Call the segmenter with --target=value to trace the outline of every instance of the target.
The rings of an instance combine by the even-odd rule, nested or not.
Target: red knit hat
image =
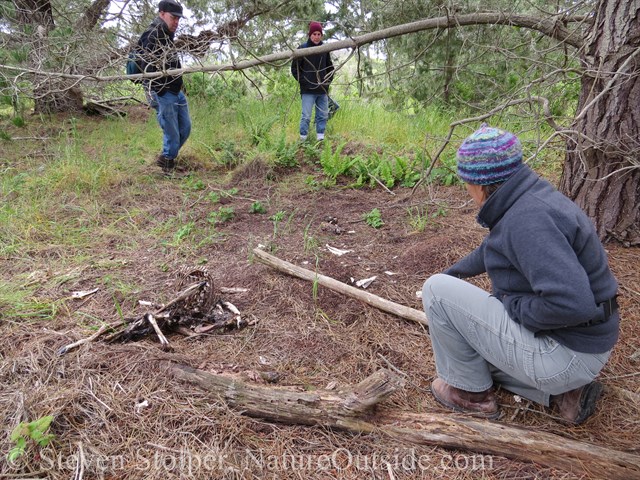
[[[321,23],[315,21],[311,21],[309,25],[309,30],[308,34],[310,37],[312,33],[317,32],[323,33],[322,27]]]

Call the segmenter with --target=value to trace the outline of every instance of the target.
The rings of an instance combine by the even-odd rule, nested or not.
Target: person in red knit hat
[[[294,78],[299,81],[302,105],[302,112],[299,130],[301,140],[306,141],[308,134],[312,113],[315,105],[315,116],[316,136],[319,141],[324,139],[326,126],[329,115],[329,87],[333,79],[334,67],[329,52],[325,53],[314,54],[294,59],[291,65],[291,72]],[[299,49],[322,46],[323,30],[321,23],[313,21],[309,23],[308,39],[304,44],[300,45]]]

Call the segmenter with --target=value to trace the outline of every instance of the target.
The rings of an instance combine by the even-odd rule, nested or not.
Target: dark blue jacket
[[[138,61],[142,71],[146,73],[181,68],[181,64],[174,43],[174,32],[171,32],[166,24],[161,18],[157,17],[151,24],[149,28],[142,34],[138,42],[138,50],[141,61]],[[145,80],[145,85],[158,94],[162,96],[165,92],[170,91],[177,94],[182,88],[183,82],[182,75],[177,76],[170,76],[149,80]]]
[[[511,318],[538,335],[547,335],[573,350],[588,353],[602,353],[611,349],[618,339],[619,315],[617,311],[604,323],[604,309],[601,303],[616,296],[618,284],[609,268],[606,253],[591,221],[581,209],[528,167],[523,166],[486,200],[478,215],[478,222],[491,230],[480,246],[444,272],[463,279],[486,272],[492,283],[492,294],[501,300]],[[594,321],[595,325],[585,326],[585,322]]]
[[[291,72],[293,76],[300,84],[300,93],[328,94],[330,84],[333,79],[334,67],[329,53],[322,53],[294,59],[291,65]],[[322,41],[317,45],[309,40],[297,48],[308,48],[323,45]]]

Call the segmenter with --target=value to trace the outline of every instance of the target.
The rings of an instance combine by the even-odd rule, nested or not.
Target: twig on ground
[[[121,321],[113,325],[103,324],[94,334],[89,337],[82,339],[67,345],[60,348],[57,353],[61,356],[78,347],[86,343],[92,342],[103,334],[108,330],[116,328],[121,326],[127,322]]]

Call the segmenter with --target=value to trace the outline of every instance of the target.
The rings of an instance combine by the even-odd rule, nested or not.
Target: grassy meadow
[[[208,82],[196,77],[188,82],[193,131],[179,158],[190,167],[190,174],[173,182],[178,184],[184,209],[158,219],[146,205],[164,201],[165,187],[153,162],[161,144],[161,133],[153,113],[138,104],[128,116],[107,118],[68,115],[52,117],[6,114],[0,123],[2,160],[0,224],[0,259],[10,267],[0,276],[0,311],[6,321],[48,319],[64,311],[64,300],[53,300],[36,296],[38,275],[45,275],[48,282],[63,282],[88,265],[109,266],[100,281],[123,297],[135,291],[137,286],[118,279],[118,262],[109,260],[102,252],[112,250],[135,252],[145,248],[146,243],[160,243],[167,252],[182,256],[197,255],[198,248],[221,240],[218,224],[233,213],[219,205],[221,196],[243,195],[240,189],[215,190],[215,186],[229,183],[235,170],[259,161],[271,168],[292,170],[295,180],[285,184],[274,183],[274,189],[361,188],[413,188],[417,183],[456,184],[455,149],[462,139],[478,126],[478,121],[457,127],[428,178],[422,179],[437,152],[444,146],[451,122],[473,115],[432,105],[416,113],[393,111],[381,102],[333,94],[342,107],[328,123],[326,142],[316,144],[313,132],[303,145],[298,140],[300,104],[294,81],[265,91],[261,96],[234,83]],[[522,133],[527,158],[535,152],[536,136],[545,134],[527,127],[520,116],[506,114],[491,120],[494,125]],[[561,158],[548,148],[531,163],[553,176]],[[211,213],[205,223],[190,218],[189,205],[198,200],[211,203]],[[408,221],[418,226],[425,221],[418,208],[409,213]],[[253,206],[258,212],[263,206],[259,200]],[[43,274],[43,259],[48,270]]]

